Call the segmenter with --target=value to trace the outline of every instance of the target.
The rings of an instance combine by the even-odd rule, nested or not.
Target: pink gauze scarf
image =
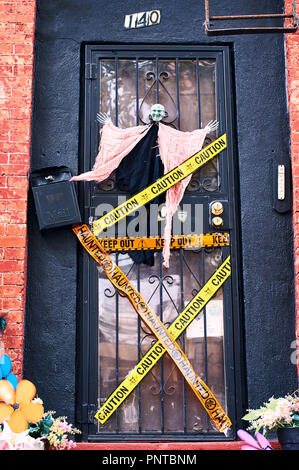
[[[115,126],[112,121],[108,121],[103,127],[101,133],[101,139],[98,153],[92,170],[88,172],[72,177],[72,181],[95,181],[100,182],[106,179],[119,165],[122,160],[146,134],[150,128],[151,124],[122,129]],[[163,124],[159,124],[158,135],[158,142],[160,157],[164,165],[164,175],[168,172],[199,151],[201,150],[206,135],[209,131],[209,127],[188,132],[179,131],[168,125]],[[167,269],[169,266],[171,233],[172,225],[172,219],[188,185],[192,176],[192,174],[166,191],[166,222],[164,232],[163,264]]]

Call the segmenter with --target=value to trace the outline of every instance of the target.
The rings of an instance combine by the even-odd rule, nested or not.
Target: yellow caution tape
[[[158,236],[156,237],[135,237],[104,238],[99,239],[103,248],[108,252],[123,251],[146,250],[158,250],[163,249],[165,240],[163,237]],[[210,247],[229,246],[229,233],[212,233],[210,234],[190,235],[172,236],[170,244],[170,249],[198,249],[202,247]]]
[[[86,225],[75,225],[73,230],[81,243],[88,252],[103,268],[106,275],[116,288],[128,297],[132,305],[143,321],[149,328],[156,337],[165,351],[169,354],[197,397],[198,398],[217,427],[222,432],[227,432],[232,423],[211,391],[201,378],[195,373],[190,362],[182,350],[177,344],[172,334],[159,319],[143,299],[141,295],[131,284],[126,276],[107,254],[104,250],[101,244]],[[215,281],[218,286],[224,276],[226,270],[230,270],[230,268],[223,266],[223,274],[219,273]],[[105,422],[108,417],[98,412],[95,415],[100,422]],[[116,393],[119,400],[124,396],[125,388]],[[115,404],[109,404],[112,409],[117,405],[117,401]],[[201,303],[199,297],[196,302]]]
[[[217,155],[218,154],[227,147],[227,139],[226,134],[224,134],[199,152],[190,157],[180,165],[173,169],[155,182],[108,213],[93,223],[94,234],[99,235],[104,229],[112,226],[128,215],[134,212],[144,205],[169,189],[180,181],[184,179]]]
[[[122,382],[113,392],[108,398],[96,414],[97,419],[103,424],[116,410],[131,393],[162,357],[166,351],[163,345],[158,341],[143,357]],[[175,340],[179,337],[199,314],[210,300],[221,287],[231,274],[231,270],[230,257],[227,257],[225,261],[221,265],[184,309],[172,323],[168,330]],[[217,416],[217,408],[213,413]]]

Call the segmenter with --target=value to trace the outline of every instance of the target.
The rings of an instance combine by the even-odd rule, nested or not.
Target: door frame
[[[235,440],[237,428],[242,427],[241,420],[247,401],[246,396],[244,334],[241,262],[239,186],[237,147],[234,114],[234,93],[232,59],[232,51],[228,45],[165,45],[161,44],[139,45],[93,45],[85,45],[82,65],[80,143],[79,153],[80,157],[79,172],[89,171],[93,164],[98,147],[98,140],[93,138],[97,133],[97,124],[96,117],[98,100],[97,77],[98,57],[111,57],[111,51],[116,50],[122,53],[145,52],[155,56],[155,50],[170,57],[172,51],[185,53],[187,57],[196,51],[201,53],[204,58],[217,58],[218,75],[217,86],[222,88],[223,92],[217,94],[217,101],[221,100],[221,109],[225,110],[221,118],[221,123],[227,134],[228,179],[227,184],[231,223],[234,228],[230,236],[232,276],[225,284],[224,289],[231,289],[231,295],[223,296],[230,299],[229,305],[225,304],[225,310],[230,316],[224,320],[232,342],[225,358],[226,379],[234,384],[234,397],[227,396],[229,415],[234,425],[234,430],[228,438],[221,435],[204,434],[179,436],[167,434],[163,436],[146,434],[142,435],[126,435],[126,440],[159,440],[190,441]],[[97,291],[97,271],[95,263],[91,263],[89,255],[78,247],[78,306],[77,337],[76,420],[82,430],[82,440],[96,442],[107,441],[107,436],[90,433],[90,426],[93,427],[94,415],[97,410],[97,374],[93,372],[97,370],[97,339],[97,311],[92,311],[90,299]],[[92,183],[82,182],[78,187],[79,202],[83,213],[84,222],[88,224],[92,202]],[[124,435],[110,435],[109,442],[124,440]],[[224,247],[224,256],[228,256],[229,248]],[[220,86],[219,77],[223,80]],[[219,73],[220,67],[223,73]]]

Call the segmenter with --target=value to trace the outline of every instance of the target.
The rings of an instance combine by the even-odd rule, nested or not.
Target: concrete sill
[[[103,450],[107,451],[122,450],[147,450],[151,451],[160,450],[189,450],[193,451],[202,450],[241,450],[242,442],[238,441],[225,441],[223,442],[183,442],[167,442],[144,443],[136,442],[102,443],[81,442],[77,444],[76,450]],[[271,441],[272,447],[276,450],[281,450],[278,441]]]

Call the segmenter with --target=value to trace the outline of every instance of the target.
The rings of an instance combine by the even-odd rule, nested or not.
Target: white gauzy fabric
[[[164,165],[164,172],[167,173],[200,150],[204,142],[208,129],[199,129],[189,132],[185,132],[179,131],[169,126],[163,125],[159,126],[158,140],[159,150],[162,161]],[[184,194],[185,190],[189,183],[192,175],[186,178],[167,190],[166,195],[166,223],[163,235],[165,239],[163,251],[163,263],[165,267],[169,267],[171,233],[172,225],[172,219]]]
[[[145,135],[149,130],[151,125],[145,125],[132,127],[125,129],[115,127],[110,120],[102,128],[99,152],[92,170],[72,178],[72,180],[77,181],[85,180],[90,181],[94,180],[100,182],[106,179],[119,165],[122,160],[137,144]],[[158,143],[160,156],[164,166],[164,172],[165,174],[180,164],[195,153],[201,150],[206,134],[211,130],[213,130],[209,124],[203,129],[199,129],[189,132],[179,131],[168,125],[159,122],[158,137]],[[167,190],[166,197],[166,223],[163,235],[165,239],[163,254],[164,266],[168,268],[169,266],[172,219],[183,196],[186,188],[190,181],[191,175]]]
[[[97,156],[92,170],[88,172],[72,177],[72,181],[79,181],[83,180],[88,181],[96,181],[100,182],[106,179],[118,166],[122,160],[137,144],[145,135],[152,125],[147,125],[131,127],[124,129],[115,126],[110,119],[102,128],[98,155]]]

